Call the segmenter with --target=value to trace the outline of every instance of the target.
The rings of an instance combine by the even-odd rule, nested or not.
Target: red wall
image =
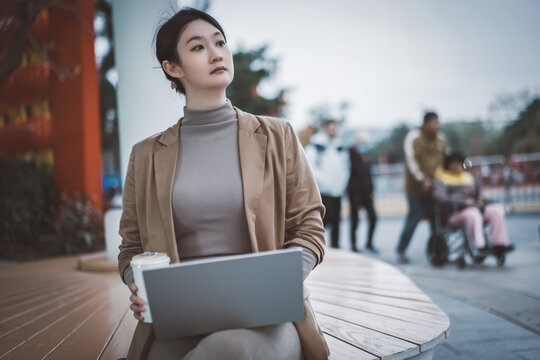
[[[59,190],[67,192],[78,192],[88,195],[97,209],[102,209],[101,162],[98,71],[95,63],[93,26],[94,16],[94,0],[69,0],[65,2],[80,6],[80,19],[69,12],[55,8],[50,9],[50,37],[56,48],[53,54],[53,58],[57,65],[70,69],[73,73],[71,78],[61,80],[55,75],[51,76],[51,93],[50,98],[53,123],[53,137],[54,171]]]

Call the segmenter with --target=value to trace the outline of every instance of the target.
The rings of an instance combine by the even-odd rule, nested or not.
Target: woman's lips
[[[227,68],[223,66],[221,67],[219,67],[213,70],[212,70],[210,74],[213,74],[219,71],[227,71]]]

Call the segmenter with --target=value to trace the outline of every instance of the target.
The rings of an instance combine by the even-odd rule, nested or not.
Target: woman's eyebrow
[[[199,35],[196,35],[190,38],[186,41],[186,45],[190,42],[194,40],[201,40],[203,37]],[[218,31],[214,33],[213,32],[212,37],[214,37],[222,35],[221,32]]]
[[[194,36],[187,40],[185,44],[187,45],[190,42],[194,40],[201,40],[202,38],[203,37],[197,35],[195,36]]]

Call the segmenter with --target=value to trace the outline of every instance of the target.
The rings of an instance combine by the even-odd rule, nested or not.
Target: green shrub
[[[59,212],[55,224],[55,238],[51,245],[56,247],[56,254],[75,254],[83,252],[93,251],[104,248],[104,240],[102,220],[102,214],[93,208],[89,199],[77,194],[62,194]]]
[[[63,194],[59,196],[55,185],[51,165],[14,158],[10,159],[0,159],[0,260],[29,260],[53,256],[82,253],[103,248],[102,215],[95,210],[87,200],[80,196]]]

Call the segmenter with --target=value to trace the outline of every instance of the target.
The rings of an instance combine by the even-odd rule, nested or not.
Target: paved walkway
[[[529,214],[525,215],[511,215],[506,218],[511,238],[518,248],[508,256],[506,265],[502,268],[497,268],[494,258],[488,258],[483,265],[470,265],[464,270],[458,270],[454,265],[448,265],[440,269],[430,267],[425,255],[425,246],[429,231],[427,222],[421,223],[417,228],[407,252],[411,265],[396,265],[394,250],[403,225],[403,218],[379,218],[374,241],[375,245],[382,252],[376,257],[399,267],[423,289],[449,316],[452,322],[449,338],[438,349],[434,359],[540,359],[540,281],[538,277],[540,273],[540,243],[539,238],[540,214]],[[344,249],[350,249],[349,238],[349,223],[346,219],[341,222],[340,247]],[[365,242],[366,220],[363,213],[361,225],[358,230],[359,243],[362,247]]]

